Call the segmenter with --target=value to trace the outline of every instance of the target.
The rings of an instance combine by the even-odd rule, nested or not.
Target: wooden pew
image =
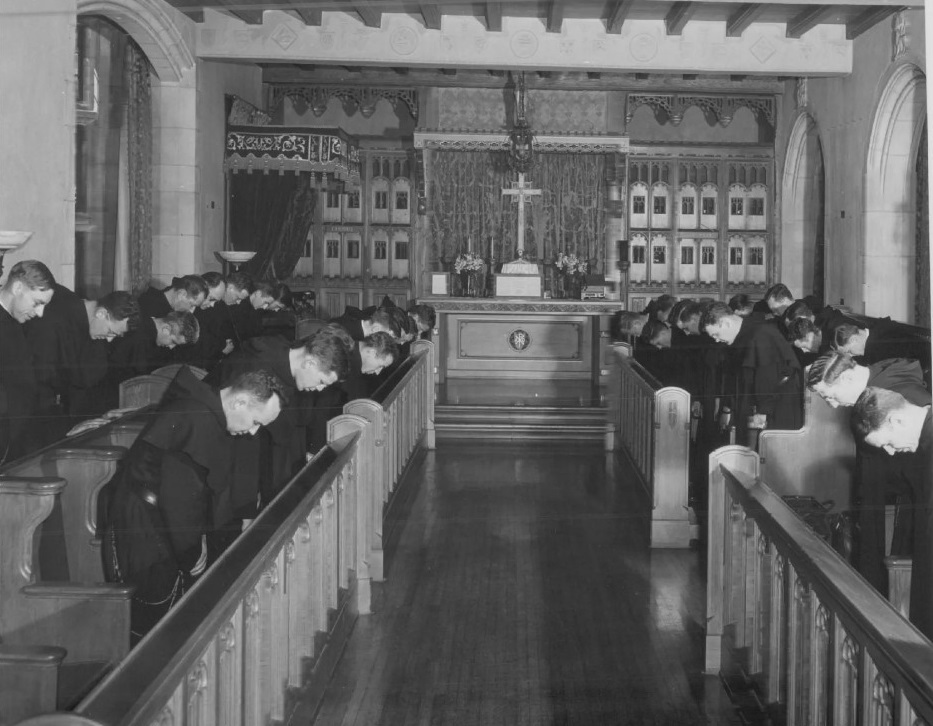
[[[855,464],[855,445],[849,424],[851,408],[832,408],[818,395],[806,388],[804,395],[804,426],[798,430],[763,430],[759,436],[758,452],[761,460],[761,476],[775,492],[781,495],[810,495],[821,501],[832,500],[836,511],[843,511],[850,508]]]
[[[0,688],[12,702],[11,711],[38,713],[47,706],[55,676],[48,671],[58,665],[57,704],[59,708],[69,707],[129,651],[130,603],[131,588],[117,585],[44,582],[37,562],[36,529],[51,512],[56,499],[66,487],[64,479],[52,477],[18,477],[0,475],[0,656],[8,648],[0,673],[5,679]],[[16,655],[21,655],[22,671],[16,672]]]
[[[652,502],[652,512],[650,542],[652,547],[686,548],[698,535],[698,526],[692,522],[688,499],[691,404],[689,393],[680,388],[663,386],[630,356],[631,349],[629,345],[613,346],[614,361],[609,387],[607,434],[607,449],[621,451],[627,456]]]
[[[44,530],[43,535],[44,546],[60,534],[64,538],[65,550],[61,567],[53,576],[72,582],[104,583],[100,543],[97,538],[97,503],[100,490],[116,473],[118,464],[128,449],[117,447],[73,445],[66,439],[60,447],[54,446],[4,469],[3,475],[18,477],[58,477],[66,483],[57,495],[62,528],[61,533]],[[54,528],[57,518],[49,523]]]

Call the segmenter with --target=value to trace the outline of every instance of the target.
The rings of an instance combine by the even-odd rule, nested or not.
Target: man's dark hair
[[[163,317],[162,321],[171,327],[173,335],[182,335],[185,344],[193,344],[197,342],[199,337],[199,324],[196,318],[192,313],[172,311]]]
[[[668,318],[668,323],[673,326],[679,321],[682,313],[693,301],[688,298],[684,298],[677,301],[670,311]]]
[[[719,325],[724,318],[730,317],[736,314],[726,303],[720,302],[714,302],[702,313],[699,328],[704,331],[709,325]]]
[[[908,402],[901,394],[894,391],[873,387],[868,387],[862,393],[857,400],[851,415],[851,424],[854,435],[859,442],[863,442],[866,436],[880,429],[892,412],[896,411],[906,406]]]
[[[740,293],[731,297],[728,304],[731,309],[737,312],[741,310],[747,310],[752,308],[754,304],[748,295]]]
[[[398,345],[391,335],[380,331],[366,336],[361,342],[361,346],[366,347],[373,348],[376,356],[380,358],[391,356],[393,361],[398,359],[399,351]]]
[[[200,275],[208,288],[214,288],[225,281],[223,276],[220,272],[210,271]]]
[[[853,337],[857,336],[862,329],[857,325],[850,323],[842,323],[835,328],[834,337],[834,343],[836,347],[843,347],[847,345]]]
[[[777,283],[769,288],[766,292],[763,298],[766,302],[773,299],[776,300],[781,300],[786,299],[795,300],[794,296],[786,285],[782,283]]]
[[[53,275],[45,264],[36,260],[23,260],[15,264],[11,269],[4,287],[8,289],[15,282],[20,281],[30,289],[44,291],[52,289],[56,283]]]
[[[314,358],[323,373],[336,373],[338,380],[345,380],[349,373],[350,359],[350,349],[345,340],[350,336],[342,335],[334,330],[335,326],[328,326],[293,344],[291,348],[300,349],[306,354]]]
[[[815,316],[812,310],[806,302],[802,300],[798,300],[789,306],[783,315],[785,325],[789,326],[792,321],[796,319],[814,319]]]
[[[228,285],[240,290],[245,290],[250,293],[252,293],[254,289],[254,282],[252,277],[246,272],[234,272],[227,275],[225,280]]]
[[[789,320],[788,334],[791,341],[804,341],[808,335],[813,334],[821,336],[821,330],[817,327],[813,321],[805,317],[799,317],[795,319],[791,318]]]
[[[254,282],[251,292],[260,292],[262,297],[272,297],[275,302],[276,298],[277,288],[278,282],[271,280],[259,280]]]
[[[666,324],[654,318],[650,318],[644,325],[640,337],[642,341],[651,344],[654,339],[667,328]]]
[[[257,403],[264,403],[270,400],[273,395],[278,395],[282,409],[288,403],[288,399],[285,386],[277,376],[264,370],[259,370],[243,373],[234,379],[229,387],[233,393],[245,393]]]
[[[140,311],[137,301],[130,293],[123,291],[114,291],[96,301],[96,306],[107,311],[111,319],[117,322],[127,320],[127,331],[133,331],[138,327],[140,319]]]
[[[688,301],[686,305],[680,310],[677,320],[684,324],[695,317],[700,318],[705,309],[703,303]]]
[[[843,372],[854,369],[857,365],[850,355],[832,352],[820,356],[810,366],[807,372],[806,385],[812,389],[821,383],[830,386],[837,381]]]
[[[178,291],[184,291],[189,298],[195,298],[201,295],[208,296],[208,288],[203,278],[197,275],[185,275],[185,276],[173,278],[170,289]]]
[[[399,338],[401,334],[401,329],[398,321],[394,316],[392,312],[393,308],[377,308],[370,317],[370,322],[374,324],[378,324],[387,328],[391,331],[392,337]]]
[[[399,328],[399,335],[413,332],[414,323],[408,314],[403,309],[393,305],[384,307],[383,309],[387,310],[393,319],[397,324]]]
[[[408,313],[417,317],[430,328],[433,329],[436,323],[436,312],[433,306],[421,303],[422,304],[411,304],[408,308]]]

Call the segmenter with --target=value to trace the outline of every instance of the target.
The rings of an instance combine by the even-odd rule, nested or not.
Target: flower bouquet
[[[461,286],[464,296],[475,297],[479,294],[478,278],[485,268],[485,262],[480,256],[472,252],[468,252],[459,254],[454,263],[454,272],[460,276]]]
[[[563,297],[575,299],[579,299],[585,282],[585,276],[588,270],[588,261],[579,259],[576,254],[565,254],[561,252],[557,256],[555,263],[556,268],[560,271],[562,279]]]

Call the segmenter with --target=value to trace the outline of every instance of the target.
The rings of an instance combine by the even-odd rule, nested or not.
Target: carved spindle
[[[856,641],[850,637],[837,618],[835,624],[835,631],[834,635],[836,644],[834,656],[835,661],[834,670],[835,677],[833,706],[834,724],[838,726],[857,723],[859,666],[859,647]]]
[[[311,519],[311,540],[310,547],[312,555],[311,582],[312,619],[315,631],[327,631],[327,607],[325,598],[324,581],[325,576],[324,572],[325,566],[324,514],[320,501],[314,508]]]
[[[783,678],[785,659],[785,643],[784,639],[786,619],[785,596],[787,565],[785,557],[772,546],[772,565],[770,611],[768,619],[768,638],[767,689],[766,696],[770,702],[785,703],[786,699],[784,691],[785,682]]]
[[[876,673],[873,679],[873,684],[871,690],[871,707],[866,711],[868,715],[867,726],[894,726],[894,716],[895,691],[892,683],[882,673]]]
[[[187,690],[186,705],[187,717],[185,723],[191,726],[209,726],[213,723],[212,700],[208,691],[208,683],[209,679],[208,666],[204,660],[199,660],[189,672],[186,681]]]
[[[222,725],[239,726],[242,722],[241,694],[242,672],[242,644],[236,636],[242,625],[242,608],[240,606],[232,619],[221,628],[217,637],[218,664],[217,683],[217,703],[218,713],[217,724]]]
[[[263,671],[266,670],[261,660],[261,642],[260,597],[258,588],[254,588],[247,596],[243,605],[245,624],[245,633],[243,663],[244,679],[244,724],[257,724],[262,723],[262,707],[261,696]]]
[[[313,640],[312,607],[310,590],[311,566],[310,539],[310,528],[307,522],[302,520],[292,540],[293,558],[287,565],[289,608],[289,686],[298,688],[303,685],[302,663],[304,658],[310,657],[313,652]]]
[[[793,584],[791,600],[788,604],[788,651],[786,656],[787,672],[787,726],[806,726],[810,706],[810,648],[811,628],[810,621],[811,613],[810,602],[812,593],[807,582],[790,566],[790,580]]]
[[[338,604],[337,575],[336,570],[339,559],[338,552],[339,544],[338,540],[336,499],[332,488],[323,493],[322,500],[324,519],[324,602],[327,609],[336,609]]]
[[[804,722],[816,726],[825,726],[829,715],[828,705],[830,677],[830,639],[831,617],[829,610],[819,602],[815,595],[811,595],[810,602],[811,614],[810,625],[810,687],[809,712]]]

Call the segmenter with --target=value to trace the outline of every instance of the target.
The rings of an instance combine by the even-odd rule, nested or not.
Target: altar
[[[620,302],[492,298],[476,299],[429,297],[420,301],[433,306],[437,313],[437,332],[438,382],[452,403],[542,406],[597,406],[601,404],[608,381],[608,355],[611,316],[619,309]]]

